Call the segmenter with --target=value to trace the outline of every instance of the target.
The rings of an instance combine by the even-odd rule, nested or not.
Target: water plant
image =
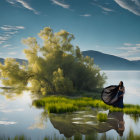
[[[105,122],[107,119],[107,114],[105,113],[98,113],[97,116],[97,120],[101,122]]]

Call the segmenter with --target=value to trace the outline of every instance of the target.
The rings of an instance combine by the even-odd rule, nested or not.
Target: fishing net
[[[103,89],[102,94],[101,92],[101,97],[104,102],[105,103],[109,105],[114,105],[118,99],[119,98],[118,95],[118,88],[120,88],[116,85],[113,85],[109,86]]]

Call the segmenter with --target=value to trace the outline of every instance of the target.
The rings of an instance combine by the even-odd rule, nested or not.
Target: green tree
[[[15,86],[17,87],[26,86],[30,83],[32,91],[35,91],[44,95],[49,93],[58,94],[56,93],[65,94],[70,94],[76,91],[84,90],[91,91],[95,90],[97,88],[101,88],[105,82],[106,75],[100,73],[100,69],[95,65],[93,59],[87,56],[85,58],[82,54],[78,46],[74,47],[71,42],[74,38],[74,36],[68,32],[64,30],[54,33],[50,27],[45,27],[38,35],[43,41],[43,46],[39,46],[37,42],[36,38],[29,37],[22,42],[30,48],[23,50],[28,60],[28,64],[25,63],[21,65],[14,60],[10,58],[6,59],[4,65],[0,64],[0,70],[3,84],[7,86]]]

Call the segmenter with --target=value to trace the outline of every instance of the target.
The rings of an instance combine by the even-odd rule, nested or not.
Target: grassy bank
[[[49,112],[47,113],[60,113],[73,112],[79,110],[84,110],[88,108],[89,107],[94,107],[99,108],[108,109],[113,112],[116,111],[122,111],[127,114],[136,114],[140,115],[140,105],[136,105],[126,104],[125,105],[124,109],[113,107],[105,104],[103,101],[95,99],[89,97],[73,98],[64,97],[60,96],[49,96],[47,97],[46,97],[36,100],[33,101],[33,105],[39,108],[43,108]]]

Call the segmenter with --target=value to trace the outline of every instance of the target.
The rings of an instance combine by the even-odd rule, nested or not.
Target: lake
[[[34,140],[42,140],[45,136],[49,139],[53,139],[57,138],[64,139],[70,138],[74,140],[75,139],[91,139],[91,140],[102,137],[108,137],[116,139],[120,137],[120,136],[127,137],[131,128],[134,132],[134,134],[140,134],[139,129],[140,131],[140,118],[135,116],[126,115],[121,112],[109,112],[109,110],[100,110],[95,109],[84,111],[80,111],[72,113],[66,114],[58,114],[60,115],[52,114],[48,114],[42,109],[38,109],[32,106],[32,100],[30,96],[30,91],[24,91],[24,94],[17,97],[11,98],[7,92],[7,98],[0,94],[0,137],[13,137],[17,135],[23,135]],[[134,104],[140,104],[140,71],[104,71],[108,77],[107,82],[104,86],[114,85],[118,84],[121,79],[124,83],[126,91],[124,98],[124,102]],[[104,112],[108,114],[108,120],[104,123],[98,122],[96,116],[99,111]],[[120,125],[120,121],[126,122],[122,125]]]

